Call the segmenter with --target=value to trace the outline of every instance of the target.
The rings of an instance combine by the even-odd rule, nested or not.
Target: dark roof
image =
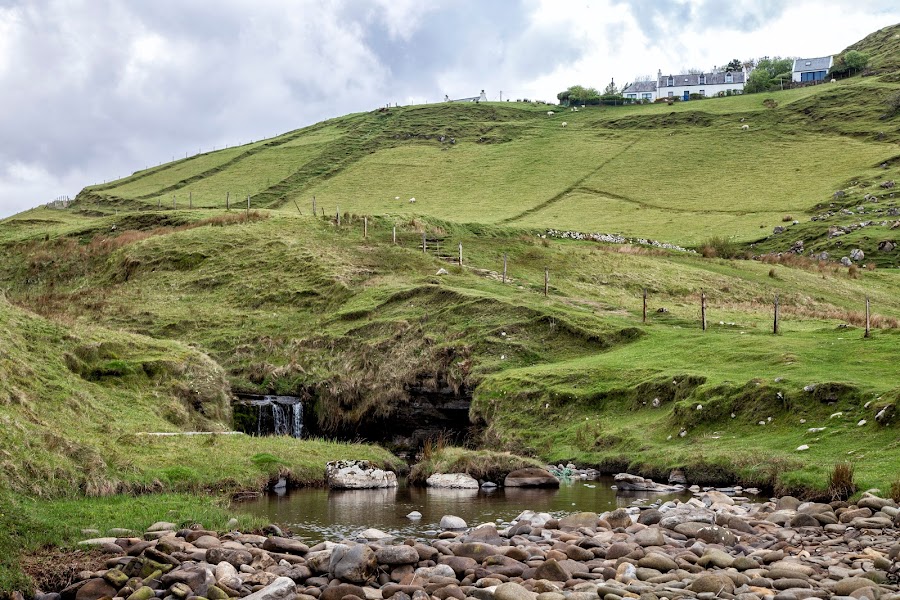
[[[657,89],[657,83],[654,81],[642,81],[633,83],[623,90],[623,94],[626,93],[638,93],[655,92]]]
[[[705,73],[706,80],[704,84],[699,83],[700,74],[690,74],[664,75],[659,78],[658,84],[660,88],[664,87],[668,87],[667,81],[670,76],[674,79],[673,86],[694,86],[703,85],[726,84],[726,72],[718,72],[716,73]],[[731,73],[733,79],[730,83],[741,84],[745,82],[743,71],[735,71]]]
[[[832,59],[831,55],[826,57],[799,59],[795,60],[793,68],[793,72],[814,71],[828,70],[831,67]]]

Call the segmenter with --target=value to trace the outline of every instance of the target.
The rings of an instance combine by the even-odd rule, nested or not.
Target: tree
[[[575,85],[556,95],[561,104],[567,106],[577,104],[595,105],[600,103],[600,93],[593,87],[588,88],[579,85]]]
[[[849,50],[843,57],[843,61],[849,70],[851,75],[855,71],[860,71],[868,64],[869,58],[868,54],[855,50]]]
[[[743,63],[738,59],[732,59],[726,66],[724,71],[729,72],[741,71],[743,67]]]
[[[612,79],[611,81],[606,87],[603,92],[603,96],[614,96],[619,95],[619,91]]]
[[[756,66],[749,76],[744,88],[744,93],[754,93],[766,91],[773,89],[785,81],[789,81],[793,66],[793,59],[789,58],[773,57],[775,58],[763,57],[757,61]]]

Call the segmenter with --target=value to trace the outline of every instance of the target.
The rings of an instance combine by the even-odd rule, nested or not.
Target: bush
[[[900,92],[897,92],[888,98],[887,103],[888,110],[885,116],[889,118],[898,114],[900,114]]]
[[[692,100],[702,100],[706,98],[706,96],[702,94],[696,93],[692,93],[690,94],[689,95],[689,99]]]
[[[790,215],[786,215],[782,218],[782,222],[791,222],[793,221],[793,217]]]
[[[844,500],[848,498],[857,490],[854,481],[854,469],[851,463],[847,462],[834,464],[835,465],[829,477],[828,491],[833,500]]]
[[[715,236],[706,241],[700,248],[700,253],[707,258],[745,258],[746,252],[739,247],[735,242],[727,238],[719,236]]]

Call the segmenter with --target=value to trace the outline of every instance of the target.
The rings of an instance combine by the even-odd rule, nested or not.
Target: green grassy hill
[[[481,440],[550,460],[574,459],[657,473],[674,466],[695,468],[698,476],[822,488],[831,464],[852,457],[865,484],[885,485],[900,455],[893,412],[896,399],[898,240],[900,213],[890,182],[900,178],[900,116],[886,116],[887,101],[900,90],[884,52],[881,74],[793,90],[682,103],[566,110],[520,103],[442,104],[386,109],[334,119],[245,146],[193,156],[83,190],[69,210],[34,209],[0,222],[0,278],[11,303],[74,327],[103,327],[108,334],[165,346],[165,352],[203,352],[223,370],[222,385],[241,391],[308,394],[318,400],[318,421],[325,431],[349,431],[370,417],[388,418],[418,390],[454,390],[473,394],[472,415],[488,436]],[[107,439],[103,451],[141,457],[139,469],[107,468],[118,480],[143,486],[173,465],[139,444],[122,451]],[[125,370],[115,381],[134,390],[115,440],[132,440],[129,410],[142,411],[156,379],[117,352],[105,361],[125,361],[142,379]],[[609,244],[567,238],[563,230],[620,234],[697,248],[699,254],[643,244]],[[178,397],[165,396],[152,427],[186,427],[200,417],[187,411],[181,423],[165,419]],[[813,422],[829,427],[806,454],[796,451]],[[84,380],[58,355],[54,367],[71,386]],[[861,339],[866,296],[873,306],[873,337]],[[771,335],[773,295],[781,301],[782,333]],[[888,51],[889,28],[861,42]],[[708,300],[709,331],[699,331],[700,295]],[[848,269],[835,262],[857,248],[866,254]],[[641,321],[641,290],[649,291],[651,316]],[[186,465],[204,482],[203,462]],[[508,258],[510,281],[502,283],[503,256]],[[451,264],[462,243],[465,266]],[[767,457],[762,461],[737,460],[736,454]],[[228,424],[224,412],[209,423]],[[855,435],[861,419],[867,436]]]

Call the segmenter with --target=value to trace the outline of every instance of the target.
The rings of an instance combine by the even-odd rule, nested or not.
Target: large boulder
[[[296,585],[294,581],[287,577],[278,577],[273,582],[262,589],[245,597],[244,600],[284,600],[295,595],[296,591]]]
[[[398,485],[395,473],[379,468],[370,461],[362,460],[329,461],[326,465],[325,475],[328,486],[333,489],[354,489],[395,487]]]
[[[450,473],[448,474],[436,473],[427,478],[426,483],[427,487],[458,489],[479,489],[479,482],[466,473]]]
[[[505,487],[526,487],[549,488],[559,488],[559,480],[548,471],[540,468],[523,468],[511,472],[505,477],[504,484]]]
[[[361,584],[366,582],[375,576],[378,565],[375,552],[368,546],[360,544],[350,546],[343,544],[338,544],[332,550],[329,566],[331,576],[345,582]]]

